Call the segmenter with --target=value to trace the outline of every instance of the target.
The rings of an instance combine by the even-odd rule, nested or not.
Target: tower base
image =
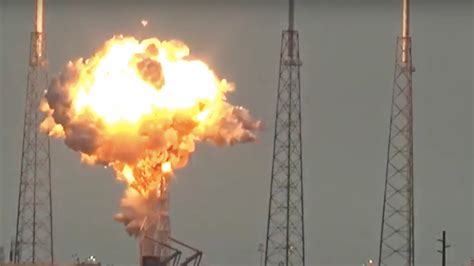
[[[163,258],[155,256],[142,256],[141,259],[141,265],[144,266],[168,266],[169,264],[168,260],[165,258]]]

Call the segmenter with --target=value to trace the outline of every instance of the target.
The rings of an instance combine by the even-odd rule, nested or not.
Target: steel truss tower
[[[44,117],[39,110],[39,105],[48,85],[46,50],[46,37],[43,31],[43,0],[36,0],[36,15],[35,28],[31,35],[30,53],[29,62],[25,109],[20,179],[17,216],[14,262],[53,262],[52,202],[51,194],[50,145],[48,135],[39,132],[39,126]]]
[[[169,194],[169,180],[170,176],[166,175],[160,176],[160,185],[157,192],[157,201],[156,210],[154,214],[146,217],[145,223],[142,226],[142,230],[139,242],[141,260],[140,264],[144,266],[143,258],[148,257],[156,257],[160,262],[167,261],[170,257],[170,238],[171,232],[169,212],[170,197]]]
[[[412,65],[411,40],[409,29],[409,0],[402,0],[402,31],[401,36],[397,38],[396,59],[390,125],[388,150],[387,154],[386,175],[379,253],[379,265],[397,265],[414,266],[414,215],[413,170],[413,118],[412,95],[412,74],[414,70]]]
[[[288,30],[283,30],[282,35],[276,114],[273,149],[273,157],[267,227],[265,258],[265,265],[286,266],[295,265],[305,265],[304,232],[303,185],[302,156],[301,111],[300,78],[300,71],[301,63],[299,55],[299,40],[298,31],[294,30],[294,0],[289,1],[289,25]]]

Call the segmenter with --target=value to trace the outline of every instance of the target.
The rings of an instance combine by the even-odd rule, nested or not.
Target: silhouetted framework
[[[301,62],[299,55],[299,39],[298,32],[293,29],[293,1],[290,0],[290,21],[288,30],[283,31],[282,35],[279,78],[274,139],[270,194],[267,227],[267,233],[265,255],[265,265],[284,266],[305,264],[304,231],[303,188],[302,155],[301,112],[300,73]]]
[[[46,54],[46,38],[42,28],[43,9],[42,0],[37,0],[36,11],[36,24],[35,30],[31,35],[31,40],[24,119],[24,126],[19,190],[14,256],[14,262],[42,262],[46,263],[53,262],[52,202],[51,194],[50,147],[49,139],[47,135],[39,131],[39,126],[44,117],[39,110],[40,101],[46,91],[48,83],[48,78]]]
[[[396,58],[390,125],[388,150],[387,154],[386,175],[381,233],[379,256],[379,265],[414,266],[414,204],[413,181],[413,117],[412,94],[412,74],[414,70],[412,64],[411,39],[409,35],[408,10],[408,0],[403,0],[403,9],[402,36],[397,39]]]
[[[160,179],[160,183],[158,197],[158,205],[157,203],[155,214],[147,216],[147,221],[146,219],[141,228],[142,232],[142,236],[139,240],[140,256],[150,256],[165,259],[170,256],[169,251],[171,229],[170,225],[169,208],[169,176],[162,176]]]

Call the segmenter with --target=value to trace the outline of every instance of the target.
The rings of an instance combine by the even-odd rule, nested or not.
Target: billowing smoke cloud
[[[129,235],[138,236],[146,221],[146,219],[157,220],[153,217],[157,215],[156,210],[159,203],[158,198],[152,195],[144,196],[138,193],[132,189],[127,189],[124,196],[121,201],[120,208],[121,206],[121,212],[115,215],[114,218],[115,220],[124,224],[126,230]]]
[[[122,212],[114,218],[123,223],[130,234],[136,234],[140,224],[144,218],[151,215],[157,203],[156,192],[160,186],[159,180],[163,177],[170,178],[174,170],[185,166],[191,153],[195,150],[195,143],[203,140],[219,146],[232,145],[237,143],[254,141],[256,137],[255,132],[261,128],[261,122],[254,119],[246,109],[229,104],[226,100],[225,94],[233,90],[233,86],[225,80],[221,80],[201,61],[187,59],[189,54],[189,47],[178,41],[161,42],[156,39],[150,39],[139,42],[133,38],[115,37],[105,43],[94,56],[86,60],[81,59],[68,63],[59,76],[55,77],[51,82],[42,104],[42,109],[47,115],[41,127],[51,135],[62,139],[69,148],[80,153],[82,161],[91,164],[100,164],[113,167],[118,177],[129,185],[121,204]]]

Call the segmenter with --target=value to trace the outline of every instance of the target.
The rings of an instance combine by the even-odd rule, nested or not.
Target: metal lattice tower
[[[265,265],[286,266],[295,265],[305,265],[304,226],[303,191],[302,150],[301,117],[300,72],[301,62],[299,56],[299,42],[298,31],[294,30],[294,1],[290,0],[289,7],[289,29],[283,31],[282,36],[276,114],[271,181],[268,216],[265,256]]]
[[[170,197],[169,194],[169,180],[170,176],[165,176],[160,177],[160,182],[159,191],[157,191],[157,201],[156,210],[154,214],[146,217],[147,219],[142,229],[142,234],[139,241],[140,253],[141,256],[153,256],[158,257],[162,260],[166,260],[170,254],[170,240],[171,230],[169,212]]]
[[[35,28],[31,35],[30,53],[25,108],[20,180],[17,215],[14,262],[53,262],[52,202],[51,194],[50,145],[48,136],[39,131],[39,126],[44,117],[39,110],[40,102],[47,88],[48,82],[46,51],[46,38],[43,29],[43,0],[36,0],[36,15]]]
[[[379,255],[379,265],[414,266],[414,220],[413,175],[413,118],[412,95],[412,74],[414,70],[412,65],[411,40],[409,29],[409,0],[402,0],[402,31],[401,36],[397,38],[396,59],[389,136],[389,140],[387,156],[385,189]]]

